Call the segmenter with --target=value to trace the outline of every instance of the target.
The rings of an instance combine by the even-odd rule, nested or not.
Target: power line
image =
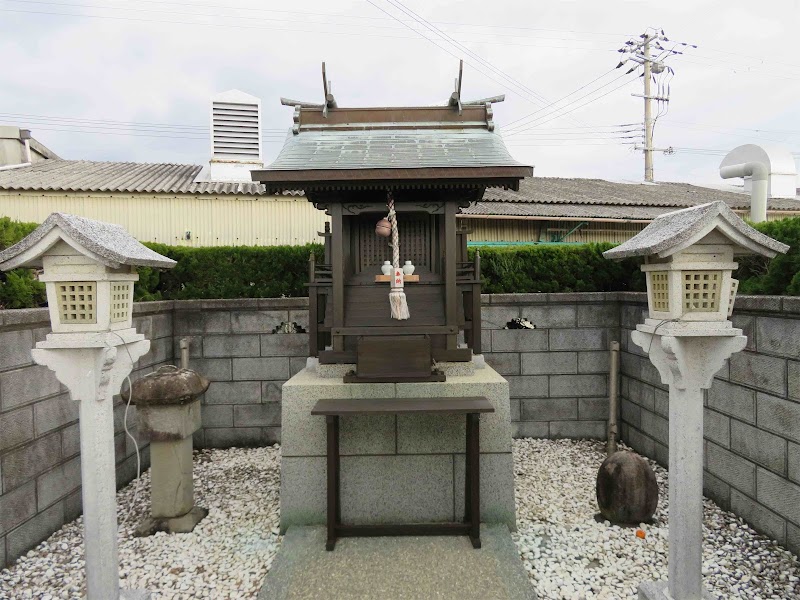
[[[117,121],[113,120],[90,119],[75,117],[67,117],[21,113],[0,113],[0,118],[8,120],[15,120],[38,124],[52,124],[100,126],[110,126],[114,128],[126,128],[147,130],[179,131],[190,133],[208,133],[210,130],[208,126],[181,124]],[[264,134],[286,134],[288,128],[280,129],[261,129]]]
[[[404,6],[400,0],[386,0],[392,5],[419,22],[435,33],[443,37],[451,43],[508,81],[529,93],[542,102],[548,104],[550,100],[493,65],[465,46],[420,16],[412,10]]]
[[[511,137],[538,127],[543,124],[547,123],[564,115],[575,111],[602,98],[607,96],[617,90],[635,81],[635,78],[624,82],[620,85],[595,98],[581,104],[563,113],[533,124],[528,124],[528,127],[521,129],[517,129],[509,133],[506,137]],[[583,97],[587,97],[593,94],[600,89],[594,91]],[[581,98],[574,100],[572,103],[579,101]],[[573,103],[561,107],[565,108]],[[542,118],[549,116],[545,114]]]
[[[505,130],[504,134],[513,135],[522,131],[526,131],[549,121],[541,121],[547,117],[565,109],[596,93],[602,89],[625,77],[628,74],[624,74],[572,100],[566,104],[531,120],[524,123],[520,123]],[[527,119],[537,113],[542,112],[543,109],[523,117],[523,120]],[[568,95],[557,101],[553,104],[558,104],[562,100],[573,94]],[[573,111],[567,111],[567,114]],[[540,121],[538,124],[536,121]]]
[[[252,12],[287,14],[310,16],[320,16],[328,19],[333,18],[379,21],[395,21],[391,18],[359,15],[351,15],[340,13],[323,13],[317,12],[268,9],[257,7],[185,2],[179,2],[164,0],[137,0],[136,4],[155,4],[159,6],[167,5],[182,6],[194,8],[219,8],[227,10],[239,10],[248,12],[248,16],[243,18],[252,19]],[[617,37],[628,34],[607,32],[585,31],[501,25],[482,24],[447,21],[431,21],[437,24],[470,27],[496,29],[505,29],[531,31],[540,31],[556,33],[569,33],[583,35],[593,35]],[[10,2],[44,4],[59,6],[72,6],[68,3],[47,2],[42,0],[5,0]],[[100,5],[101,7],[113,10],[143,10],[117,6]],[[573,41],[569,38],[541,38],[545,39],[552,39]],[[403,29],[396,27],[383,27],[387,29]],[[302,21],[291,21],[306,23],[307,19]],[[151,11],[155,12],[169,12],[167,11]]]
[[[41,15],[59,16],[144,23],[222,28],[242,29],[300,33],[327,34],[332,35],[366,37],[377,37],[383,39],[401,39],[414,40],[419,38],[411,36],[396,36],[358,32],[351,32],[336,30],[304,29],[290,28],[277,26],[273,27],[260,26],[249,23],[211,23],[199,21],[189,21],[139,18],[134,17],[97,14],[26,10],[20,9],[0,8],[1,12]],[[611,51],[610,49],[555,45],[527,44],[481,40],[464,40],[479,43],[497,45],[536,48],[544,48],[573,49],[596,52],[601,51]],[[243,17],[207,14],[200,16],[243,20]],[[307,24],[324,26],[328,23],[317,22],[305,23]],[[136,9],[115,9],[119,10],[138,10]],[[104,8],[102,10],[116,10]],[[165,12],[163,11],[150,11],[154,12]],[[417,31],[411,27],[411,31]],[[253,19],[246,19],[252,22]]]
[[[369,4],[400,22],[426,40],[432,43],[440,49],[446,52],[455,58],[461,60],[460,57],[435,41],[435,40],[426,36],[420,31],[407,24],[377,4],[372,0],[366,0]],[[464,62],[474,68],[489,78],[489,79],[502,86],[507,87],[508,84],[505,84],[495,79],[479,68],[466,61]],[[541,101],[515,91],[514,93],[530,102],[541,103]]]

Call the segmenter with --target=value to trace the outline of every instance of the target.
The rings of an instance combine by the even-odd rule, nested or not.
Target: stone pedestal
[[[448,381],[429,383],[343,383],[339,371],[321,367],[318,372],[313,360],[310,365],[283,385],[282,400],[281,531],[293,525],[324,524],[326,515],[326,441],[325,418],[310,415],[313,406],[320,398],[400,398],[484,396],[494,405],[495,413],[481,415],[480,438],[481,521],[492,523],[502,523],[515,530],[514,482],[508,382],[488,366],[477,368],[470,364],[445,369]],[[346,417],[341,419],[341,509],[343,522],[358,524],[441,522],[461,520],[464,508],[465,416],[401,415]]]
[[[134,363],[149,350],[150,342],[132,328],[113,333],[51,334],[32,351],[34,361],[54,371],[58,380],[68,388],[71,398],[80,403],[79,413],[82,497],[83,502],[87,593],[88,600],[115,600],[120,597],[118,562],[116,484],[113,413],[113,398],[119,391],[125,377],[131,372]],[[147,592],[123,592],[122,597],[148,598]]]
[[[652,363],[658,369],[662,382],[669,385],[669,557],[668,596],[664,595],[664,585],[657,583],[642,584],[639,589],[640,599],[700,600],[708,596],[702,582],[703,458],[703,390],[710,388],[715,374],[732,354],[743,349],[747,340],[740,330],[731,327],[729,323],[658,323],[648,319],[645,325],[639,325],[631,337],[632,341],[648,353]]]
[[[137,527],[136,534],[142,536],[161,531],[172,533],[187,533],[192,531],[198,522],[209,513],[206,509],[194,506],[192,459],[193,440],[191,435],[201,427],[200,400],[196,399],[183,404],[153,405],[138,405],[140,432],[150,440],[151,464],[151,514]],[[134,388],[134,401],[136,401],[136,388]]]

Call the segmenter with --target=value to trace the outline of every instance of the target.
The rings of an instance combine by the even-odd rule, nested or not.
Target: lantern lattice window
[[[121,322],[126,321],[129,315],[131,306],[130,299],[131,283],[127,282],[123,283],[112,283],[111,288],[111,322]]]
[[[735,279],[731,279],[731,285],[729,302],[728,309],[728,316],[730,317],[732,314],[735,299],[738,289],[739,281]]]
[[[668,280],[669,274],[665,271],[651,272],[651,289],[653,310],[660,312],[669,312],[669,284]]]
[[[61,322],[67,324],[97,323],[96,304],[96,282],[59,282],[56,287],[60,317]]]
[[[683,293],[683,303],[685,312],[716,312],[719,307],[719,296],[722,277],[722,271],[689,271],[683,273],[684,286]]]

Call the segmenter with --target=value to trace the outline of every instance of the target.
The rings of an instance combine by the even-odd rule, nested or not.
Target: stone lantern
[[[123,399],[128,400],[128,393],[132,393],[132,402],[137,405],[139,421],[139,432],[150,441],[151,463],[151,511],[135,531],[138,536],[145,536],[160,531],[172,533],[187,533],[192,531],[198,522],[208,514],[208,510],[194,505],[192,463],[193,433],[201,427],[200,397],[210,386],[209,380],[192,370],[169,365],[165,365],[135,382],[131,391],[123,391]]]
[[[720,201],[661,215],[632,239],[604,253],[605,258],[618,259],[644,255],[647,280],[649,316],[630,336],[633,342],[644,350],[659,372],[662,382],[669,385],[669,567],[668,582],[645,582],[639,586],[639,597],[644,600],[698,600],[709,596],[702,584],[703,390],[710,388],[715,375],[731,355],[743,349],[748,339],[729,320],[738,284],[732,277],[735,256],[755,254],[771,257],[789,250],[787,246],[760,233],[748,225]]]
[[[115,600],[119,598],[148,598],[148,593],[119,589],[113,407],[113,399],[136,362],[150,349],[150,343],[132,327],[132,298],[137,266],[172,268],[175,262],[146,248],[119,226],[61,213],[53,213],[33,232],[17,244],[0,253],[0,271],[30,266],[41,268],[40,280],[46,284],[52,331],[31,353],[34,361],[54,371],[58,380],[68,388],[71,398],[80,404],[79,416],[87,591],[88,600]]]

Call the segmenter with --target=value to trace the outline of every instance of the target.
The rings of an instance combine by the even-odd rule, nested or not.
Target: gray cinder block
[[[566,420],[578,420],[578,402],[576,398],[541,398],[539,399],[525,399],[521,400],[521,413],[523,421],[543,421]]]
[[[63,502],[59,502],[46,510],[38,514],[6,535],[6,542],[7,560],[13,561],[48,537],[62,526],[64,522]]]
[[[0,452],[28,441],[32,440],[34,436],[33,417],[33,407],[28,406],[4,413],[0,413],[0,443]]]
[[[56,432],[10,452],[2,457],[2,472],[3,490],[8,491],[20,485],[59,463],[61,459],[61,439],[60,434]]]
[[[796,442],[800,442],[800,403],[793,402],[762,393],[757,393],[757,416],[759,428],[767,430],[787,438]]]
[[[760,467],[758,467],[758,486],[756,499],[762,504],[795,524],[800,524],[800,486],[793,483]]]
[[[261,383],[257,381],[236,381],[232,382],[212,382],[204,396],[204,403],[207,405],[218,404],[260,404],[261,400]]]
[[[731,381],[745,384],[765,391],[784,395],[786,388],[786,363],[785,359],[743,351],[730,357],[730,377]]]
[[[37,513],[36,501],[35,482],[31,481],[26,484],[8,492],[0,497],[0,535],[4,534],[16,527]]]
[[[525,352],[546,351],[548,348],[548,332],[544,329],[536,329],[532,330],[524,329],[514,329],[504,330],[500,329],[491,331],[491,347],[493,353],[506,352]]]
[[[34,400],[54,395],[61,391],[62,387],[56,378],[54,373],[44,366],[36,365],[0,373],[0,406],[3,411],[26,404]]]
[[[597,375],[584,374],[580,375],[554,375],[550,376],[550,397],[568,397],[572,396],[581,397],[596,397],[606,395],[607,391],[607,375]]]
[[[234,406],[234,427],[250,427],[273,426],[280,425],[281,419],[281,404],[278,402],[269,402],[260,404],[247,404]]]
[[[735,452],[773,471],[786,475],[787,461],[787,443],[785,439],[752,426],[733,420],[730,424],[730,448]]]
[[[232,311],[231,315],[232,333],[272,333],[279,325],[289,319],[289,310],[252,310],[250,311]]]
[[[756,414],[755,391],[742,386],[715,379],[712,386],[708,392],[708,407],[748,423],[755,423]]]
[[[785,544],[786,534],[786,523],[785,519],[769,510],[762,505],[745,495],[732,488],[730,496],[730,510],[743,519],[759,531],[765,533],[780,544]]]
[[[289,376],[289,359],[286,357],[265,357],[261,358],[234,358],[232,362],[232,374],[233,380],[250,380],[254,381],[275,380],[286,380]]]
[[[758,317],[756,322],[757,336],[757,347],[758,351],[792,358],[796,358],[800,353],[800,320],[766,317]]]
[[[730,418],[713,410],[704,409],[703,421],[704,431],[704,437],[726,448],[731,448],[731,422]],[[732,448],[737,452],[736,448]]]
[[[27,329],[20,330],[0,332],[0,370],[2,370],[24,366],[32,364],[32,360],[30,351],[33,347],[33,338],[31,330]]]
[[[203,341],[203,347],[204,357],[210,358],[219,357],[256,357],[260,355],[260,342],[259,335],[255,334],[244,334],[240,335],[205,335]]]
[[[579,329],[551,329],[549,332],[549,346],[550,350],[603,350],[608,348],[608,340],[609,342],[608,330],[603,328],[581,328]]]
[[[540,375],[563,374],[573,374],[578,372],[578,354],[575,352],[541,352],[525,353],[521,354],[521,371],[522,375]]]
[[[706,448],[706,454],[707,468],[710,472],[737,489],[751,496],[756,496],[756,482],[755,473],[756,465],[717,445],[708,441]]]
[[[510,397],[515,398],[538,397],[546,397],[549,395],[548,376],[534,376],[530,375],[514,376],[509,375],[505,377],[509,384]]]

